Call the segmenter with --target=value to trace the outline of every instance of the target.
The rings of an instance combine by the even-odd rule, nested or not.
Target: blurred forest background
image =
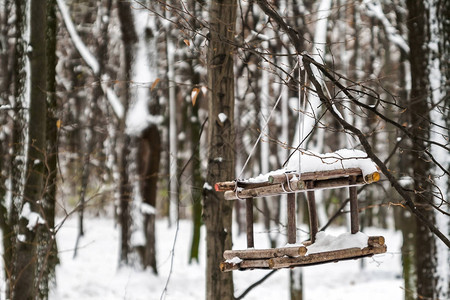
[[[362,232],[366,226],[400,230],[403,236],[402,257],[406,299],[447,299],[450,291],[449,250],[450,91],[450,2],[442,0],[340,0],[176,1],[54,0],[40,1],[0,0],[0,225],[3,243],[5,294],[10,299],[46,299],[58,260],[58,249],[54,238],[68,216],[75,215],[79,218],[79,240],[85,233],[84,218],[113,217],[120,229],[120,252],[118,258],[122,265],[137,265],[157,273],[155,220],[166,219],[169,226],[176,226],[178,219],[192,219],[193,229],[189,263],[198,261],[199,241],[206,238],[208,253],[207,299],[233,299],[232,273],[221,274],[217,267],[224,249],[231,248],[231,224],[241,232],[245,232],[245,209],[240,201],[226,202],[212,190],[215,182],[255,176],[282,167],[296,147],[323,153],[349,148],[364,150],[377,162],[384,175],[380,182],[359,189]],[[263,223],[273,247],[285,244],[284,197],[257,200],[255,207],[257,222]],[[327,190],[316,194],[320,227],[327,226],[331,216],[335,225],[347,224],[347,193],[342,190]],[[298,195],[298,222],[308,223],[303,195]],[[304,57],[312,60],[319,71],[304,78]],[[313,83],[315,77],[328,94],[322,97]],[[301,299],[301,292],[292,287],[291,299]],[[308,101],[299,104],[300,91],[306,92]],[[200,226],[207,226],[206,237],[200,235]],[[340,112],[333,115],[327,100]],[[261,133],[261,141],[252,149]]]

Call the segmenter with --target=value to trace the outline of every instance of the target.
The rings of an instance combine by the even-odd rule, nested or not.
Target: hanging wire
[[[298,111],[299,115],[298,128],[298,138],[299,142],[303,140],[304,130],[304,121],[305,107],[306,99],[305,99],[303,90],[304,84],[302,85],[303,81],[302,80],[302,74],[303,64],[302,59],[300,55],[297,56],[298,60]],[[293,151],[297,151],[298,149],[298,166],[299,180],[301,180],[302,166],[301,160],[302,156],[302,152],[300,148],[297,148],[297,149]],[[303,101],[303,107],[302,104],[302,99]]]
[[[252,148],[252,149],[247,158],[237,178],[239,179],[242,175],[245,169],[257,146],[262,137],[263,134],[268,126],[268,125],[273,113],[278,105],[282,97],[283,92],[290,80],[292,74],[299,64],[298,60],[296,64],[289,75],[288,82],[284,85],[283,86],[281,91],[263,127],[257,139]]]

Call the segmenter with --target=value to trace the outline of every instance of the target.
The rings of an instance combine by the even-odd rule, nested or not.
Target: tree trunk
[[[46,149],[46,83],[46,76],[41,76],[46,73],[47,64],[46,53],[46,20],[47,6],[46,2],[41,3],[33,0],[30,5],[30,46],[29,50],[30,70],[30,94],[28,144],[27,174],[24,189],[22,205],[22,211],[19,217],[19,233],[21,237],[16,245],[17,256],[16,265],[16,281],[13,289],[14,299],[33,299],[38,297],[37,286],[40,280],[36,276],[36,271],[37,239],[36,230],[40,222],[31,225],[25,213],[29,209],[35,213],[42,213],[38,209],[38,203],[42,198],[43,195],[45,155]]]
[[[303,273],[302,275],[303,269],[301,268],[296,268],[289,270],[290,286],[290,299],[293,300],[303,300]]]
[[[47,38],[47,111],[46,136],[46,166],[44,174],[45,180],[44,189],[44,195],[41,208],[48,226],[40,226],[38,233],[38,258],[37,273],[40,280],[39,285],[39,299],[48,299],[49,289],[49,284],[56,281],[55,269],[58,262],[56,240],[52,232],[55,224],[55,206],[57,170],[57,157],[58,153],[57,136],[57,113],[56,90],[56,65],[57,61],[56,52],[56,35],[57,31],[56,4],[56,0],[47,0],[47,30],[46,34]]]
[[[209,126],[208,131],[209,149],[206,181],[211,187],[217,182],[234,178],[235,147],[234,116],[234,84],[233,61],[233,48],[231,42],[234,37],[235,32],[236,12],[237,4],[235,0],[225,0],[223,1],[212,1],[210,8],[210,36],[207,56],[208,68],[209,112]],[[206,299],[210,300],[221,299],[233,299],[233,281],[231,273],[220,273],[219,266],[222,259],[222,254],[225,249],[231,249],[232,243],[232,202],[224,201],[223,193],[216,192],[211,189],[205,188],[205,193],[203,207],[207,236]],[[223,114],[219,119],[219,114]]]
[[[125,83],[122,97],[125,109],[124,112],[124,118],[120,120],[119,129],[120,141],[119,145],[120,149],[119,162],[119,168],[120,178],[119,187],[120,201],[119,222],[121,226],[120,239],[120,262],[128,265],[128,257],[130,250],[130,206],[132,190],[129,180],[128,167],[128,160],[130,143],[131,139],[125,131],[125,119],[127,115],[128,107],[128,102],[130,98],[129,82],[132,76],[131,72],[132,68],[133,55],[138,38],[135,31],[130,3],[121,1],[118,1],[118,10],[124,50],[124,65]]]
[[[189,264],[194,260],[199,262],[199,255],[200,233],[202,222],[201,218],[202,208],[201,200],[202,196],[200,187],[201,187],[203,180],[201,173],[200,146],[200,132],[201,128],[198,113],[198,108],[199,104],[198,103],[192,107],[191,130],[191,151],[193,159],[192,160],[192,187],[191,191],[192,199],[192,213],[193,229],[191,246],[189,260]]]
[[[415,269],[415,248],[415,236],[416,228],[414,218],[408,211],[404,209],[394,210],[394,217],[396,228],[402,231],[403,242],[401,250],[402,256],[402,266],[405,294],[405,300],[414,300],[417,281],[417,273]],[[408,103],[408,96],[409,92],[406,84],[408,75],[407,71],[408,67],[407,56],[402,50],[400,53],[400,63],[398,83],[399,83],[399,102],[401,107],[407,107]],[[400,154],[392,157],[390,165],[394,169],[397,167],[401,176],[405,174],[411,174],[411,167],[409,162],[411,161],[411,154]],[[396,3],[397,29],[400,35],[404,37],[404,27],[406,16],[405,10],[402,6],[403,1],[398,1],[401,3]],[[402,114],[399,120],[399,123],[409,122],[409,114]],[[405,145],[406,141],[402,141],[401,148],[410,148],[412,144]],[[413,190],[412,186],[406,188]],[[401,134],[397,131],[397,137]],[[394,193],[394,188],[391,192]]]
[[[428,139],[430,130],[428,101],[429,97],[428,93],[430,85],[428,74],[429,50],[428,46],[429,36],[429,12],[422,1],[407,0],[407,5],[409,13],[408,21],[411,71],[411,90],[410,101],[408,109],[411,123],[411,131],[413,135],[412,156],[411,166],[413,170],[414,188],[415,192],[414,199],[417,208],[430,223],[435,224],[435,215],[430,203],[434,202],[431,192],[432,186],[429,178],[431,165],[423,150],[428,146],[422,139]],[[438,276],[436,272],[436,243],[435,236],[431,234],[427,226],[416,218],[416,232],[415,259],[417,274],[417,297],[424,297],[432,299],[437,299],[437,286]]]
[[[154,210],[156,207],[158,175],[159,174],[160,156],[161,149],[160,135],[156,125],[152,125],[143,131],[138,143],[138,169],[140,180],[140,192],[142,196],[143,202],[150,206]],[[144,228],[146,240],[143,261],[143,268],[151,267],[154,273],[157,274],[155,226],[155,212],[150,212],[144,214]]]
[[[14,285],[17,278],[17,272],[16,260],[17,254],[16,250],[17,234],[18,213],[22,201],[25,175],[25,154],[26,116],[25,104],[27,75],[26,71],[25,36],[26,29],[28,25],[26,21],[27,7],[26,3],[20,0],[15,0],[15,39],[12,70],[13,78],[13,95],[14,101],[13,106],[14,114],[12,134],[11,140],[12,148],[10,160],[11,185],[12,195],[8,217],[7,231],[3,231],[3,236],[6,237],[4,246],[5,252],[4,258],[5,262],[5,271],[7,274],[6,295],[13,300]]]

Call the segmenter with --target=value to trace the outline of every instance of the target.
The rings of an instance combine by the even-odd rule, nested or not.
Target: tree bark
[[[57,168],[58,145],[57,144],[57,109],[56,86],[56,65],[57,61],[56,52],[56,37],[57,31],[56,0],[47,0],[47,30],[46,34],[47,74],[47,109],[46,132],[46,167],[44,171],[44,195],[42,203],[41,210],[48,225],[38,227],[38,253],[37,272],[39,280],[39,299],[48,299],[49,289],[49,284],[56,281],[55,267],[58,263],[56,239],[53,233],[55,222],[55,215]]]
[[[193,158],[192,167],[192,184],[193,188],[191,189],[193,206],[192,204],[192,217],[193,225],[192,240],[189,260],[190,264],[194,260],[199,262],[199,250],[202,219],[202,205],[201,201],[202,197],[200,186],[202,185],[203,179],[201,172],[200,147],[199,145],[200,141],[201,128],[198,113],[198,108],[199,104],[192,106],[192,114],[194,118],[191,119],[191,140],[192,138],[191,149]]]
[[[16,265],[17,251],[16,252],[18,213],[22,201],[25,175],[25,149],[26,121],[25,113],[26,82],[27,75],[26,71],[25,34],[27,26],[26,18],[27,8],[26,3],[20,0],[15,0],[15,38],[12,73],[13,77],[13,95],[14,101],[13,106],[14,116],[11,141],[12,149],[10,160],[10,174],[11,181],[12,199],[8,216],[8,231],[3,232],[3,236],[6,237],[4,246],[5,252],[4,258],[5,262],[5,271],[7,274],[6,295],[13,299],[14,284],[17,278],[17,267]]]
[[[30,100],[29,113],[28,148],[27,173],[24,190],[22,205],[22,210],[25,210],[25,206],[29,206],[31,212],[40,213],[38,209],[38,202],[42,200],[43,195],[45,154],[46,150],[46,89],[46,76],[41,76],[46,73],[47,66],[46,49],[46,20],[47,6],[46,2],[41,3],[36,1],[31,1],[30,6],[30,45],[28,54],[30,62]],[[36,268],[37,240],[36,230],[40,223],[38,223],[32,226],[27,218],[22,213],[19,217],[19,233],[22,237],[16,244],[17,257],[16,264],[16,281],[13,289],[14,299],[33,299],[38,297],[38,291],[37,286],[39,281],[36,275]]]
[[[128,165],[129,148],[131,139],[125,131],[125,120],[128,108],[128,102],[130,98],[129,84],[132,74],[131,75],[134,47],[138,40],[133,24],[133,18],[129,2],[118,1],[118,11],[124,51],[124,67],[125,81],[124,90],[122,96],[124,107],[124,118],[120,120],[119,129],[120,140],[119,147],[120,147],[119,164],[120,180],[119,185],[120,203],[119,222],[121,227],[120,236],[120,259],[121,263],[128,264],[128,257],[130,250],[130,206],[132,190],[129,182]]]
[[[216,182],[228,180],[234,177],[235,149],[234,114],[234,84],[233,61],[233,48],[230,42],[234,39],[237,4],[235,0],[225,0],[223,1],[212,1],[210,8],[210,29],[209,44],[207,56],[208,66],[209,114],[209,122],[208,135],[209,145],[208,162],[206,182],[211,186]],[[220,273],[219,266],[224,250],[232,248],[232,202],[225,201],[222,193],[215,192],[211,189],[204,189],[205,193],[203,207],[207,236],[206,299],[210,300],[221,299],[233,299],[233,279],[231,273]],[[222,113],[226,115],[226,119],[217,117]]]
[[[140,192],[142,196],[143,202],[154,208],[156,207],[158,175],[159,171],[161,146],[160,140],[160,135],[156,125],[152,125],[143,131],[138,143],[138,169],[140,180]],[[148,213],[144,215],[144,228],[146,240],[143,261],[143,268],[151,267],[154,273],[157,274],[156,254],[155,221],[155,214]]]
[[[411,92],[408,110],[411,123],[411,131],[413,135],[412,156],[411,165],[413,170],[414,188],[414,201],[417,209],[429,223],[435,224],[435,213],[430,203],[433,203],[432,185],[428,178],[430,174],[431,165],[424,151],[428,145],[422,140],[429,138],[430,129],[428,100],[430,84],[428,74],[428,65],[430,50],[428,46],[429,38],[429,11],[423,1],[407,0],[408,14],[408,33],[410,48],[411,80]],[[436,270],[437,259],[436,254],[436,240],[422,220],[416,219],[415,248],[415,259],[417,275],[417,296],[433,299],[437,298],[437,286],[438,276]]]

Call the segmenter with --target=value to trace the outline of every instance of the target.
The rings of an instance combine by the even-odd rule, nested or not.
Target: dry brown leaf
[[[195,106],[196,101],[198,94],[199,96],[200,89],[198,88],[193,88],[192,92],[191,93],[192,105]]]
[[[151,91],[153,91],[155,87],[156,87],[160,80],[158,77],[153,83],[151,87]]]

